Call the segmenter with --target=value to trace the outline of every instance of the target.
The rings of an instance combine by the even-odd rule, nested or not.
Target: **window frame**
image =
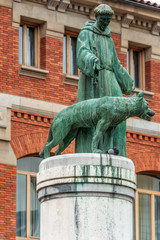
[[[31,66],[30,67],[40,68],[40,28],[38,24],[35,24],[30,22],[22,21],[20,25],[21,25],[23,26],[22,30],[23,28],[22,35],[22,64],[19,65]],[[35,64],[34,66],[30,65],[27,65],[27,27],[33,27],[35,30]]]
[[[16,236],[16,240],[39,240],[40,238],[41,237],[36,237],[30,236],[30,187],[31,177],[35,177],[35,178],[37,177],[37,173],[27,171],[17,170],[17,174],[20,174],[25,175],[27,180],[26,181],[26,197],[27,195],[26,200],[26,237],[22,237]]]
[[[145,52],[143,48],[138,47],[131,45],[130,45],[128,49],[129,53],[129,64],[128,69],[129,67],[129,73],[133,79],[133,51],[136,51],[140,53],[140,68],[139,66],[140,72],[140,86],[139,88],[135,87],[137,89],[144,89],[145,91]]]
[[[139,235],[139,193],[141,194],[150,195],[151,197],[151,240],[155,240],[155,196],[156,196],[160,197],[160,192],[150,190],[142,189],[137,188],[135,195],[135,238],[136,240],[140,240]]]
[[[80,72],[80,70],[78,67],[78,75],[72,75],[71,72],[71,68],[70,70],[71,64],[70,60],[71,62],[70,49],[70,38],[73,37],[77,38],[79,33],[68,31],[66,31],[64,35],[65,37],[66,35],[66,73],[62,73],[65,75],[67,75],[75,77],[79,76]]]

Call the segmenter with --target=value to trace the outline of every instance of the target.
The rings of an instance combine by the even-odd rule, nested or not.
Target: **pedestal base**
[[[133,240],[133,203],[135,188],[135,180],[134,165],[132,161],[126,158],[102,154],[70,154],[60,156],[52,157],[42,161],[38,175],[37,188],[39,200],[41,201],[41,240],[114,240]]]

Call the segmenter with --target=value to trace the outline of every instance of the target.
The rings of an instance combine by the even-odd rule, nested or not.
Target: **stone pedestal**
[[[41,240],[133,240],[133,202],[136,185],[135,184],[135,174],[133,162],[127,158],[117,156],[101,154],[69,154],[66,155],[51,157],[42,161],[37,178],[37,185],[38,197],[41,203]]]

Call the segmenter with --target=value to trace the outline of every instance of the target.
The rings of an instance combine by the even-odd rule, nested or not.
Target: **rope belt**
[[[113,69],[111,67],[107,66],[102,66],[101,64],[101,68],[103,68],[98,71],[100,71],[105,69],[113,72]]]

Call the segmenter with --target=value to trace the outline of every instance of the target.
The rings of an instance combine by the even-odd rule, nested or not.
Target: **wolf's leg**
[[[58,155],[62,153],[60,152],[63,152],[69,145],[76,136],[78,131],[78,129],[72,129],[64,139],[59,145],[58,149],[55,151],[55,155]]]
[[[54,126],[53,124],[52,132],[52,136],[53,136],[51,141],[50,142],[46,142],[44,149],[44,158],[46,158],[50,157],[50,153],[51,149],[61,143],[63,140],[67,135],[71,128],[71,125],[67,124],[69,125],[67,126],[61,122],[57,122]]]
[[[64,140],[59,143],[59,147],[56,149],[55,154],[56,155],[60,155],[64,148]]]
[[[104,131],[106,131],[108,127],[108,122],[106,125],[106,121],[105,119],[101,119],[97,124],[95,133],[94,134],[92,141],[92,152],[95,153],[102,153],[103,151],[99,149],[98,150],[98,146],[100,139],[103,135]]]

